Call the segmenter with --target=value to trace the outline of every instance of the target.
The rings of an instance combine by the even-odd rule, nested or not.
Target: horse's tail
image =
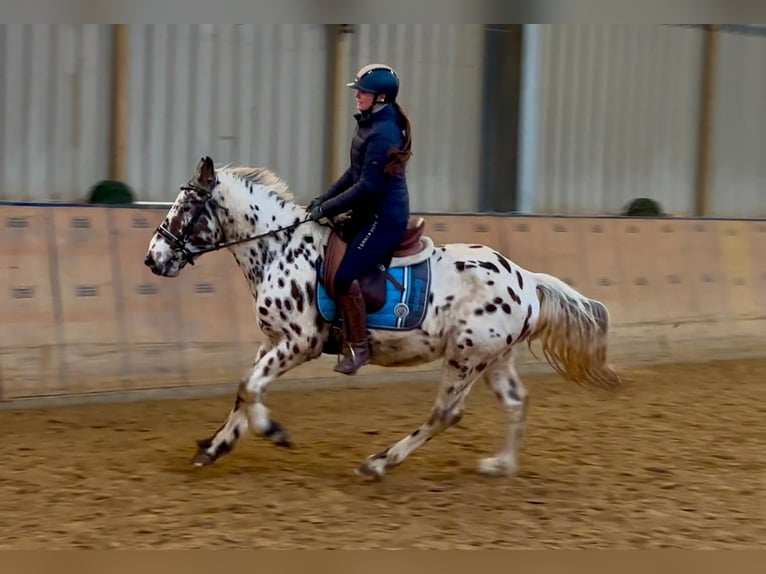
[[[611,389],[620,385],[620,377],[607,363],[607,342],[609,331],[609,314],[607,308],[603,303],[586,297],[556,277],[542,273],[535,273],[536,287],[540,303],[540,315],[529,343],[533,340],[539,340],[546,360],[561,376],[578,384]]]

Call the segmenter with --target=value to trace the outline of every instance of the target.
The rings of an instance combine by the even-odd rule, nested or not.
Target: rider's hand
[[[321,205],[317,204],[317,205],[313,207],[310,211],[309,217],[313,221],[317,222],[324,217],[322,210]]]

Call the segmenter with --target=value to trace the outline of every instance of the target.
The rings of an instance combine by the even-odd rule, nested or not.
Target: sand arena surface
[[[223,420],[234,398],[234,387],[230,397],[0,411],[0,431],[8,443],[0,470],[0,548],[388,548],[651,548],[754,548],[766,545],[766,360],[652,367],[631,371],[632,383],[622,394],[608,399],[563,382],[556,376],[523,376],[531,395],[527,435],[517,479],[480,477],[474,470],[478,458],[494,453],[505,433],[504,416],[491,393],[480,381],[469,397],[463,421],[414,453],[402,466],[391,470],[383,483],[365,484],[351,471],[366,455],[382,450],[426,420],[437,387],[423,382],[328,390],[272,392],[269,397],[274,416],[288,428],[297,446],[287,451],[251,435],[212,467],[192,468],[193,440],[208,436]]]

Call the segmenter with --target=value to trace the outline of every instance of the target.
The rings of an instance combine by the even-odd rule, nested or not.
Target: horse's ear
[[[197,179],[199,184],[206,189],[211,189],[213,186],[216,178],[213,160],[208,156],[206,156],[200,160],[197,169]]]

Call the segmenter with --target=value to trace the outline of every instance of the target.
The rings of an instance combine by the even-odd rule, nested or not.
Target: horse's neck
[[[257,238],[229,248],[248,282],[253,296],[258,299],[258,295],[263,289],[268,288],[269,278],[275,279],[286,274],[288,267],[291,273],[302,276],[307,280],[314,274],[314,263],[319,255],[324,255],[324,247],[329,237],[330,229],[309,220],[292,227],[296,222],[296,214],[274,220],[269,216],[270,225],[264,227],[257,224],[253,225],[251,219],[241,216],[243,222],[250,222],[249,225],[237,225],[237,240],[258,236]],[[300,214],[301,222],[305,217],[305,212]]]
[[[308,277],[314,273],[313,264],[318,256],[322,254],[330,233],[330,228],[308,221],[292,227],[306,218],[306,210],[299,205],[263,190],[251,195],[249,189],[236,186],[221,200],[229,213],[224,231],[227,241],[240,241],[250,237],[259,238],[231,247],[231,251],[248,281],[255,297],[269,277],[278,277],[284,274],[286,265],[299,265],[298,273]]]
[[[245,195],[241,191],[237,193],[230,193],[222,198],[222,203],[228,211],[229,219],[224,230],[229,239],[241,239],[245,237],[275,233],[280,229],[294,224],[296,220],[305,218],[305,210],[299,206],[273,196],[269,196],[264,199]]]
[[[271,235],[230,247],[230,250],[249,284],[251,292],[257,301],[263,289],[269,289],[271,284],[280,277],[284,277],[289,272],[293,278],[304,281],[311,280],[315,274],[314,264],[318,256],[322,255],[331,230],[312,221],[307,221],[292,229],[275,232]],[[291,225],[296,220],[292,219],[287,225]]]

